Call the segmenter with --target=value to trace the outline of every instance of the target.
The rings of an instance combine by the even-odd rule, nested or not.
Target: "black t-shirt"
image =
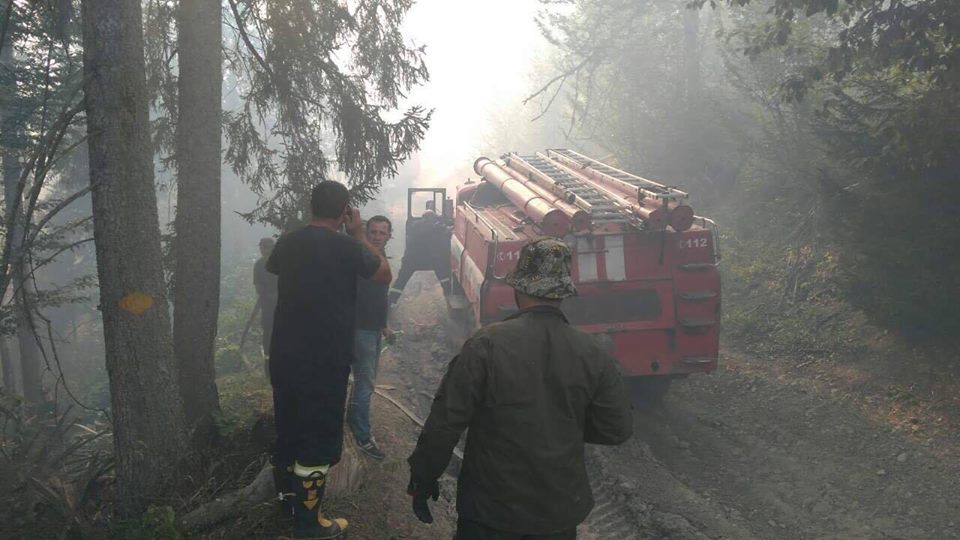
[[[271,346],[271,375],[276,382],[297,382],[316,385],[315,376],[323,376],[322,368],[327,365],[349,366],[353,358],[356,288],[357,278],[371,278],[379,266],[379,258],[351,237],[318,226],[306,226],[281,237],[275,247],[267,264],[267,270],[278,275],[278,299]]]
[[[357,308],[356,327],[361,330],[379,331],[386,327],[388,311],[388,285],[378,283],[368,279],[359,278],[357,282],[357,299],[356,304]]]

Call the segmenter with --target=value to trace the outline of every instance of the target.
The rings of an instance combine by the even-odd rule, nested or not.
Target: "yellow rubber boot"
[[[305,467],[297,463],[294,467],[294,475],[296,476],[293,505],[294,515],[294,538],[300,540],[342,540],[346,538],[347,520],[340,518],[331,519],[325,516],[322,511],[322,501],[326,486],[325,477],[330,466],[310,467]]]

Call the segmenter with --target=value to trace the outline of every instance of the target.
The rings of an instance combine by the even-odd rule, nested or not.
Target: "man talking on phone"
[[[345,186],[335,181],[325,181],[314,187],[311,198],[312,222],[280,237],[266,265],[268,271],[278,275],[278,298],[270,354],[270,372],[274,393],[274,410],[277,433],[274,461],[278,490],[293,510],[295,539],[340,539],[347,527],[346,519],[328,519],[320,509],[329,468],[340,461],[343,439],[343,423],[348,377],[354,356],[354,333],[357,278],[365,278],[387,286],[392,279],[391,270],[384,255],[368,242],[358,210],[348,206],[349,193]],[[344,225],[347,235],[337,232]]]

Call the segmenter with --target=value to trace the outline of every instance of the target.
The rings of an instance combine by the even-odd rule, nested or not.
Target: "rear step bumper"
[[[702,271],[706,270],[715,269],[719,266],[717,263],[686,263],[678,265],[681,270],[694,271]]]
[[[692,366],[701,366],[713,363],[717,363],[718,359],[714,357],[702,357],[699,356],[695,357],[686,357],[682,358],[681,363],[685,365]]]
[[[686,320],[681,320],[679,324],[685,328],[701,328],[710,327],[715,325],[717,321],[712,319],[688,319]]]

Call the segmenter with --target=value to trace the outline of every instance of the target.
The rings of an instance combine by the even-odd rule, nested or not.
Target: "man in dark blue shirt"
[[[381,348],[381,338],[390,339],[392,333],[387,326],[388,306],[387,302],[388,286],[369,279],[360,278],[357,282],[357,315],[356,322],[355,355],[353,366],[353,387],[350,395],[347,421],[359,448],[366,455],[377,460],[383,460],[385,455],[378,446],[371,432],[369,408],[374,389]],[[392,225],[388,217],[377,215],[368,220],[366,226],[367,239],[382,255],[392,232]]]
[[[277,276],[270,273],[266,270],[266,263],[275,245],[275,239],[268,237],[260,239],[259,246],[261,256],[254,264],[254,283],[261,314],[262,344],[262,352],[269,359],[271,338],[273,327],[274,315],[277,303]]]
[[[330,520],[322,515],[321,506],[327,471],[340,460],[343,440],[343,420],[348,377],[353,359],[356,283],[359,277],[388,285],[392,276],[387,260],[366,240],[359,212],[348,205],[349,192],[342,184],[326,180],[314,188],[311,199],[312,222],[280,237],[266,265],[268,271],[278,276],[278,297],[270,353],[270,374],[274,392],[274,409],[277,434],[274,463],[280,476],[285,478],[278,487],[285,496],[292,495],[295,538],[339,538],[347,523],[343,519]],[[350,235],[338,233],[343,224]]]

